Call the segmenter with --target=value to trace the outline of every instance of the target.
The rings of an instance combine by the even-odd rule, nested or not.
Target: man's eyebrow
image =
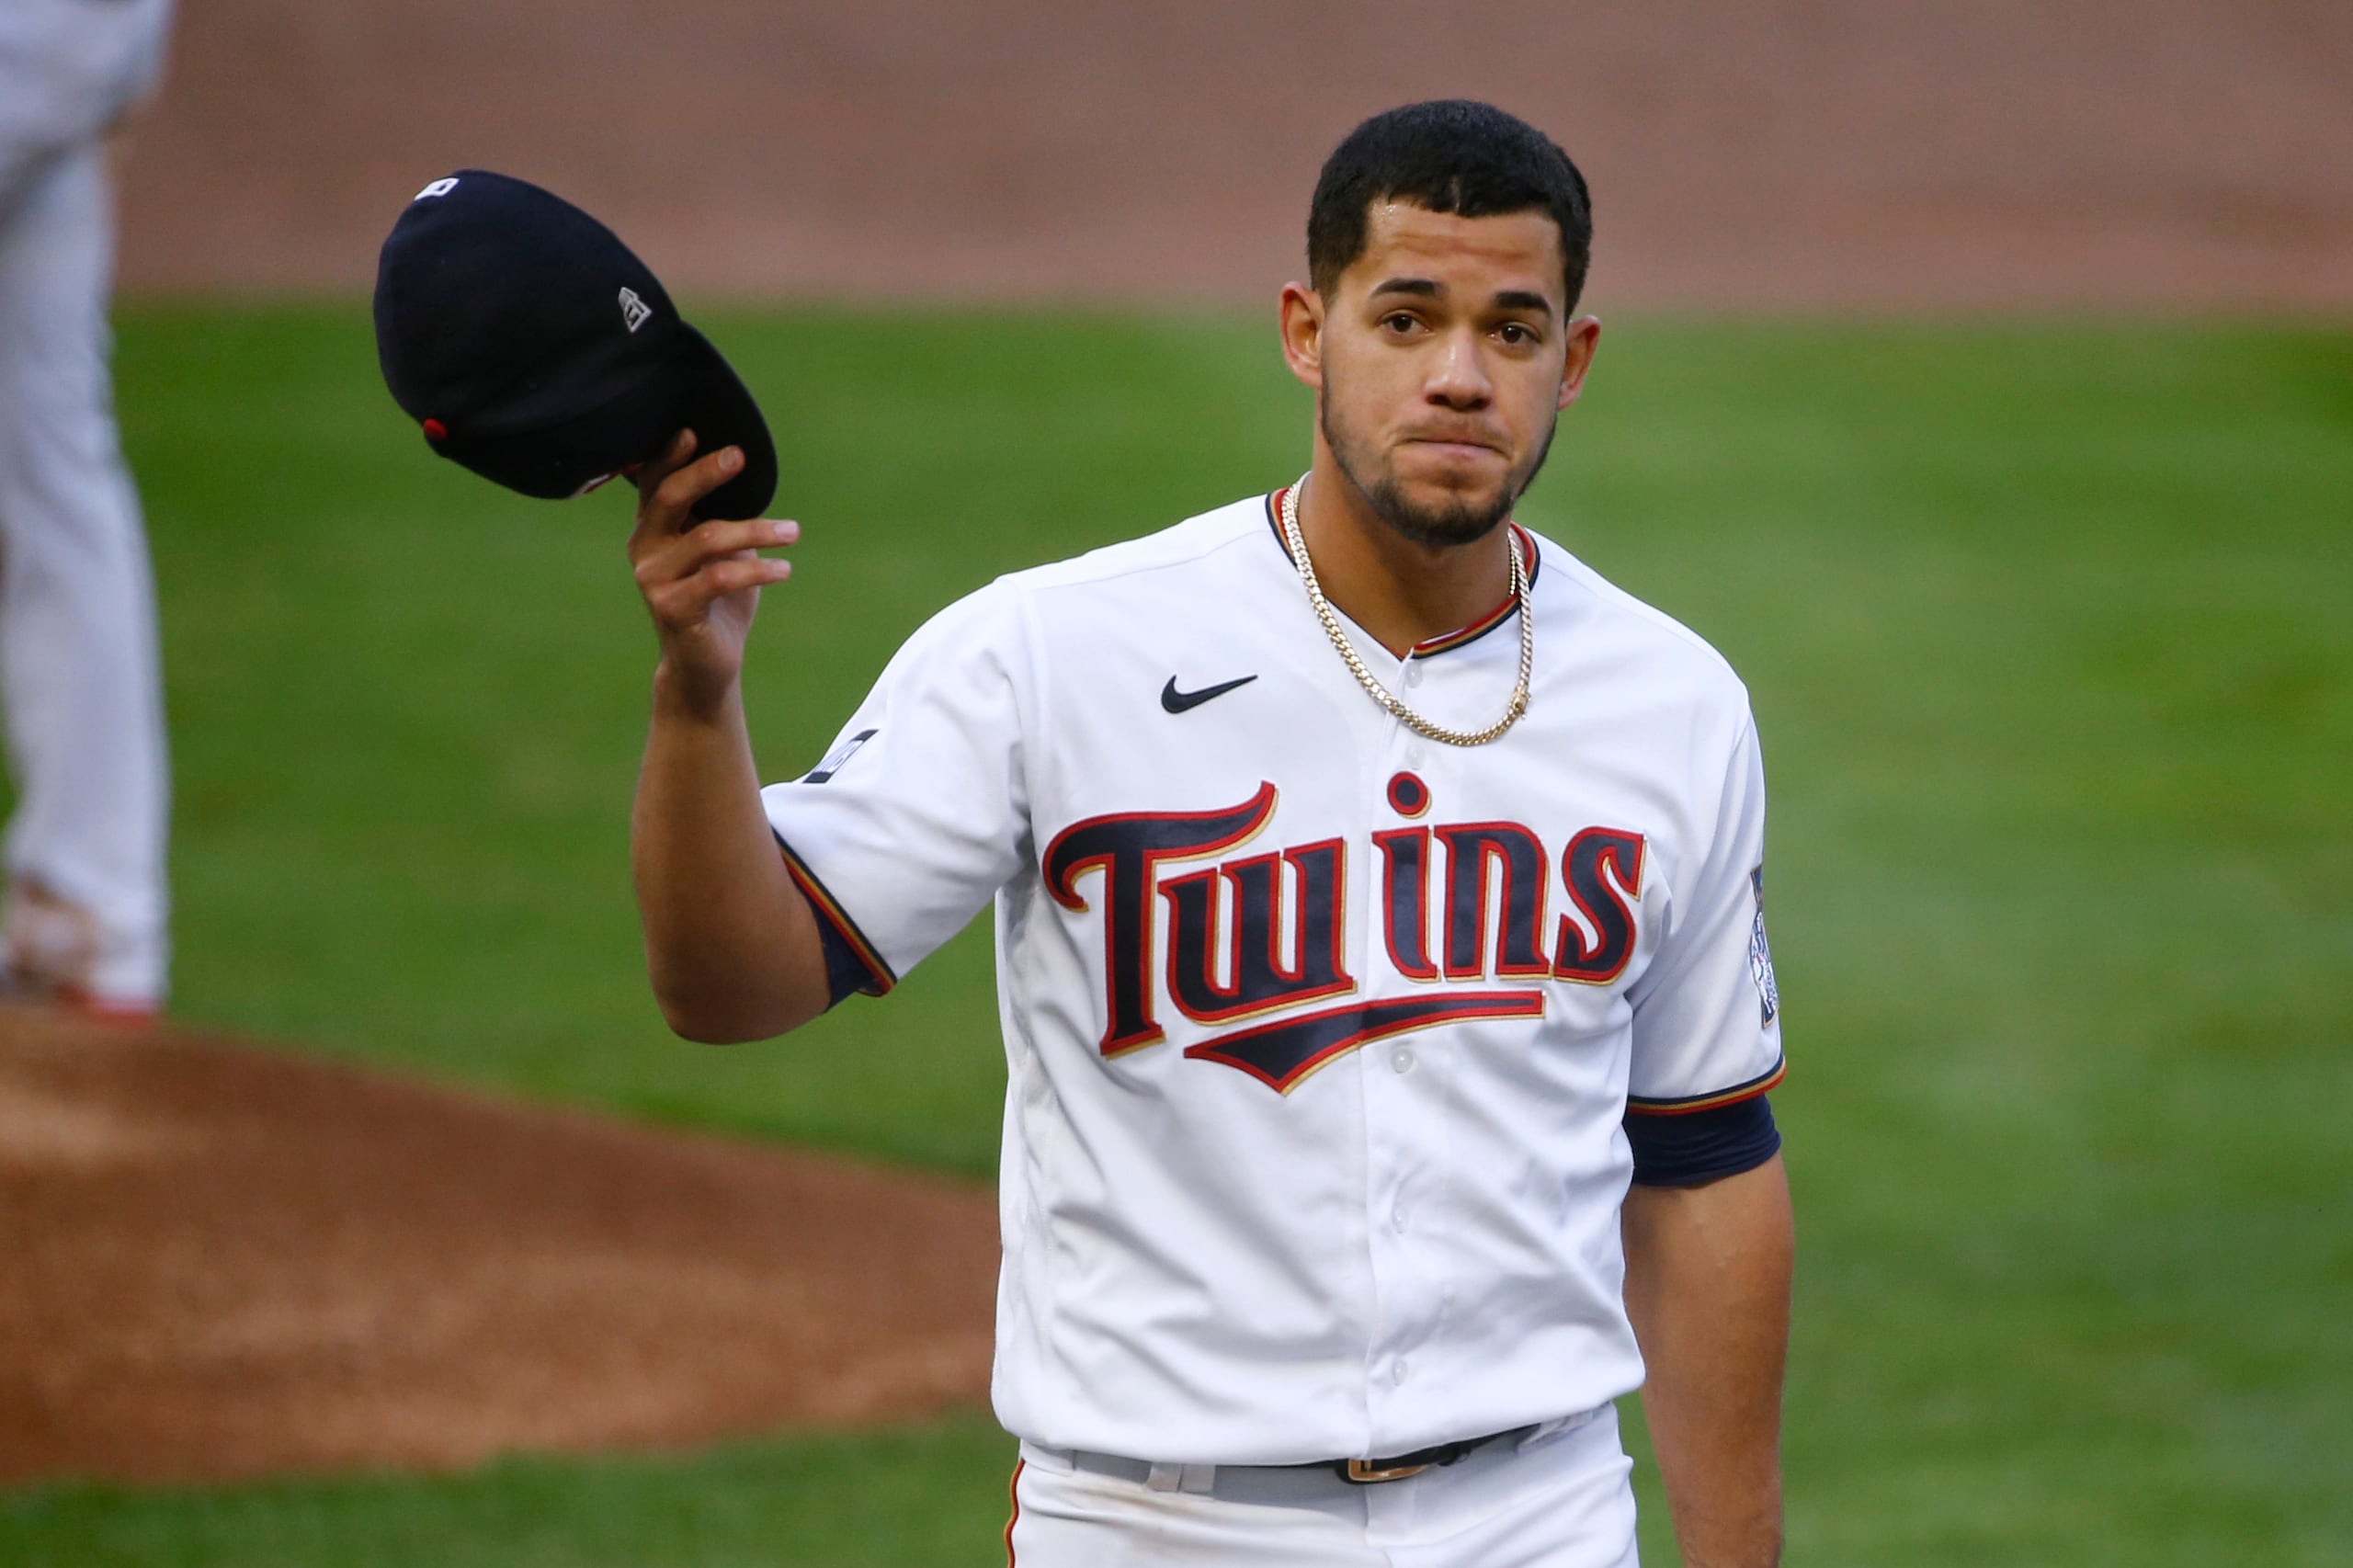
[[[1370,291],[1371,298],[1392,295],[1435,299],[1443,297],[1446,291],[1443,286],[1434,279],[1399,276],[1384,280]],[[1554,313],[1549,300],[1541,293],[1526,290],[1500,290],[1492,299],[1497,308],[1530,312],[1549,317]]]

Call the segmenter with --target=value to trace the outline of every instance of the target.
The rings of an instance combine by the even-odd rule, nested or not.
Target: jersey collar
[[[1416,643],[1406,653],[1407,659],[1421,659],[1465,646],[1496,629],[1511,618],[1516,606],[1509,593],[1495,608],[1465,626]],[[1540,566],[1540,553],[1531,534],[1514,521],[1506,525],[1521,552],[1529,587],[1532,592]],[[1266,518],[1272,537],[1287,561],[1297,570],[1280,524],[1280,506],[1291,486],[1286,486],[1267,494],[1265,501]]]

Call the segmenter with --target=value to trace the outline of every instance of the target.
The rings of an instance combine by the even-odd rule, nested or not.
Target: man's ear
[[[1317,292],[1295,280],[1285,285],[1281,292],[1279,308],[1279,327],[1284,358],[1294,377],[1320,393],[1324,384],[1321,356],[1324,305]]]
[[[1577,399],[1597,351],[1602,325],[1596,316],[1586,315],[1572,319],[1566,330],[1566,351],[1556,408],[1563,411]]]

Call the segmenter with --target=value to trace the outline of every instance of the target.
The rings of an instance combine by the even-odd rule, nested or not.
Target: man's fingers
[[[677,540],[676,551],[690,558],[706,560],[740,551],[788,545],[796,542],[801,531],[797,522],[781,519],[755,519],[738,522],[707,522]]]
[[[791,520],[758,519],[740,522],[710,522],[659,543],[640,557],[637,569],[640,584],[649,585],[691,575],[712,561],[798,541],[801,525]]]
[[[670,472],[654,489],[652,506],[665,516],[674,531],[682,531],[688,524],[688,512],[694,503],[742,472],[745,460],[741,449],[729,447],[706,455]]]
[[[637,583],[665,645],[696,646],[719,631],[712,607],[722,599],[788,578],[792,569],[787,562],[763,557],[759,551],[798,542],[801,525],[789,519],[715,520],[696,524],[689,510],[697,501],[743,471],[745,454],[731,446],[695,459],[696,438],[691,431],[681,431],[664,452],[633,476],[640,488],[640,504],[629,547]]]
[[[708,581],[714,597],[784,580],[790,575],[792,568],[790,561],[757,557],[717,562],[697,576]]]
[[[699,439],[690,428],[677,431],[662,452],[630,475],[641,494],[634,526],[629,545],[633,557],[648,541],[678,532],[675,519],[657,504],[657,494],[661,486],[692,456]]]
[[[641,466],[631,477],[642,494],[650,493],[690,458],[695,449],[698,438],[692,429],[682,429],[676,433],[661,453]]]
[[[742,471],[745,460],[740,449],[729,447],[690,461],[697,439],[692,430],[681,430],[660,457],[643,466],[635,478],[642,496],[631,540],[632,551],[687,529],[692,505]]]
[[[691,575],[647,590],[646,597],[657,619],[674,627],[686,628],[703,619],[712,602],[735,592],[783,581],[791,574],[791,562],[781,560],[752,556],[714,562]]]

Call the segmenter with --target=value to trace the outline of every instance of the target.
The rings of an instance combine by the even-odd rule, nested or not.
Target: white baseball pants
[[[1013,1486],[1014,1516],[1006,1536],[1011,1568],[1638,1568],[1630,1460],[1620,1446],[1615,1408],[1606,1406],[1573,1426],[1514,1444],[1492,1444],[1455,1463],[1401,1480],[1359,1487],[1324,1469],[1281,1470],[1246,1467],[1167,1467],[1142,1482],[1087,1470],[1085,1459],[1024,1443]]]
[[[12,891],[35,886],[88,915],[97,944],[85,985],[93,1001],[139,1007],[161,1001],[165,973],[167,773],[152,574],[136,494],[118,445],[108,371],[113,211],[105,145],[94,140],[48,152],[0,146],[0,700],[17,802],[6,836],[6,862]]]

